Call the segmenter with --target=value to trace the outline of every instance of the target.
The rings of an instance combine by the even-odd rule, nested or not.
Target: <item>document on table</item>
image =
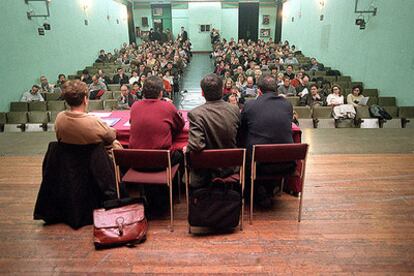
[[[90,112],[87,114],[93,115],[100,118],[103,118],[111,116],[112,113],[110,112]]]
[[[122,126],[129,127],[130,127],[130,122],[128,121]]]
[[[111,127],[115,125],[116,123],[120,121],[121,118],[102,118],[104,119],[100,119],[109,126]]]

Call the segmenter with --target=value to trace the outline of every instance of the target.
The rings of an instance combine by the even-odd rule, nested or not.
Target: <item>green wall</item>
[[[275,30],[276,18],[276,9],[277,11],[275,4],[264,3],[260,3],[259,6],[259,28],[258,35],[260,39],[264,39],[266,41],[270,38],[274,39]],[[260,37],[260,29],[263,29],[262,28],[266,29],[270,29],[270,36],[268,37]],[[269,15],[269,24],[265,25],[263,25],[263,15]]]
[[[23,0],[1,0],[2,6],[0,13],[0,35],[1,39],[0,48],[1,53],[0,58],[0,111],[9,111],[9,102],[20,100],[22,93],[31,88],[32,84],[39,82],[38,78],[42,75],[46,76],[52,84],[56,82],[58,73],[72,74],[88,65],[92,64],[96,58],[100,49],[111,51],[115,48],[119,48],[123,42],[128,42],[128,32],[125,6],[112,0],[88,0],[89,4],[87,15],[89,22],[88,26],[84,25],[85,14],[80,0],[50,1],[50,8],[51,16],[47,20],[51,25],[51,31],[46,31],[45,36],[39,36],[37,32],[38,26],[43,24],[44,18],[34,18],[29,21],[25,13],[30,9]],[[36,11],[42,11],[39,2],[29,6]]]
[[[371,3],[379,9],[376,16],[364,15],[367,24],[365,30],[361,30],[355,24],[355,19],[360,16],[354,13],[355,1],[341,0],[324,0],[325,5],[321,6],[319,1],[290,0],[284,4],[283,10],[284,14],[282,29],[282,40],[288,40],[308,56],[314,56],[327,65],[339,69],[344,75],[350,75],[354,81],[363,81],[366,88],[378,88],[381,96],[396,96],[398,106],[414,105],[414,57],[413,53],[414,45],[414,18],[411,13],[414,9],[414,0],[360,0],[359,9],[369,9]],[[320,21],[320,14],[324,14],[324,20]]]

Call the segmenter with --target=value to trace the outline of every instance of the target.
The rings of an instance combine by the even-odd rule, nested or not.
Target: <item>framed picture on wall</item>
[[[163,16],[163,11],[162,7],[155,7],[157,8],[153,8],[153,16]]]
[[[142,27],[148,27],[148,17],[142,17]]]
[[[263,15],[262,25],[269,25],[270,23],[270,16],[268,15]]]
[[[262,28],[261,30],[260,28],[260,37],[269,37],[270,35],[270,29],[266,29]]]

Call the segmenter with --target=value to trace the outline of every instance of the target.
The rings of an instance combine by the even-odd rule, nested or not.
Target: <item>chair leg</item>
[[[298,221],[299,222],[301,221],[302,209],[303,193],[303,189],[302,187],[302,192],[300,192],[300,197],[299,206]]]
[[[170,222],[170,230],[171,232],[175,231],[173,229],[173,204],[172,189],[172,185],[169,186],[170,200],[170,219],[171,217]]]
[[[282,178],[281,181],[280,189],[278,195],[280,197],[282,195],[284,187],[285,178]]]
[[[240,229],[242,232],[243,228],[243,224],[244,212],[244,205],[245,207],[244,201],[244,197],[242,197],[242,201],[241,212]]]
[[[252,224],[253,218],[253,209],[254,205],[253,207],[254,191],[254,181],[252,177],[251,182],[251,187],[250,204],[250,224]]]
[[[177,172],[178,182],[177,180],[178,186],[178,203],[182,202],[181,201],[181,175],[179,171]]]

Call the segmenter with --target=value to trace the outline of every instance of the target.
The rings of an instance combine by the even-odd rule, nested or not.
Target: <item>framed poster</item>
[[[163,11],[162,7],[156,7],[158,8],[153,8],[153,16],[163,16]]]
[[[262,28],[261,30],[260,28],[260,37],[269,37],[270,35],[270,29],[266,29]]]
[[[270,16],[268,15],[263,15],[262,24],[263,25],[269,25],[270,21]]]

